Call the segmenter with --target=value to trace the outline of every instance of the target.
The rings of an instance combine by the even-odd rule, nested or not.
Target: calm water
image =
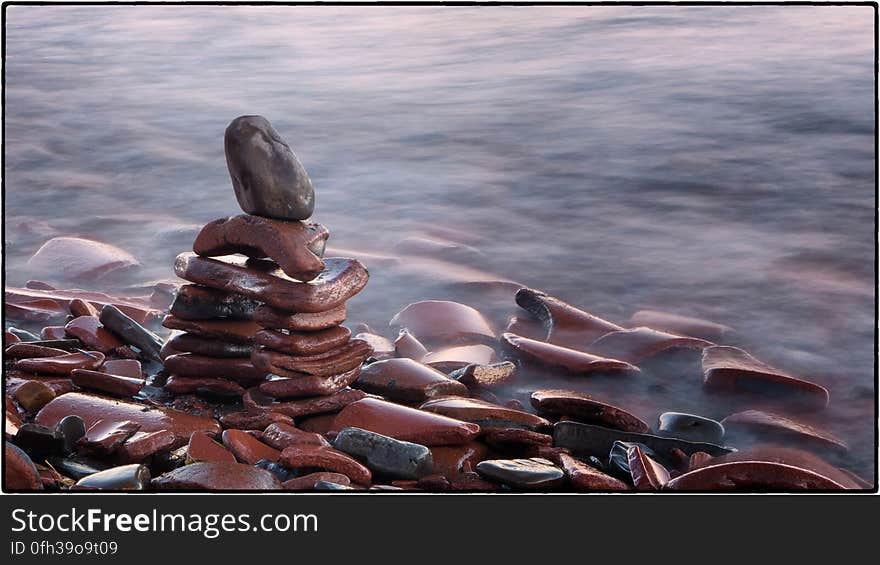
[[[826,385],[833,395],[830,410],[811,419],[852,443],[850,466],[868,477],[873,473],[874,138],[872,9],[865,7],[559,7],[555,8],[95,7],[11,7],[8,11],[6,75],[6,274],[11,285],[27,281],[26,260],[49,236],[77,234],[117,244],[138,256],[144,265],[126,285],[170,278],[173,255],[189,247],[199,224],[237,211],[224,160],[221,137],[227,123],[238,114],[263,114],[292,145],[312,175],[318,196],[315,219],[332,229],[331,246],[386,256],[364,259],[373,274],[369,288],[352,303],[350,321],[367,321],[384,332],[391,315],[413,299],[458,298],[481,308],[500,326],[515,309],[508,292],[447,283],[500,277],[536,287],[621,322],[638,309],[653,308],[709,318],[735,327],[757,357]],[[663,410],[693,410],[720,419],[730,408],[701,395],[698,380],[654,386],[637,383],[604,391],[650,421]],[[401,240],[443,233],[471,246],[453,253],[459,271],[421,260],[399,259]]]

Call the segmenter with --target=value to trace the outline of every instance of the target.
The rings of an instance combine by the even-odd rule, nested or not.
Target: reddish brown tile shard
[[[408,358],[397,358],[372,363],[364,367],[353,386],[370,393],[384,396],[395,401],[409,403],[422,402],[435,396],[452,395],[468,396],[468,390],[464,385],[448,377],[439,371]]]
[[[479,425],[408,407],[372,398],[365,398],[346,407],[333,419],[332,428],[337,431],[349,427],[357,427],[401,440],[428,446],[464,444],[474,439],[480,432]]]
[[[606,358],[548,343],[530,339],[506,332],[502,337],[502,344],[511,352],[524,361],[540,365],[557,368],[575,374],[587,374],[601,372],[618,372],[635,373],[639,372],[638,367],[624,361],[610,358]]]
[[[280,462],[284,465],[292,469],[316,467],[339,473],[349,477],[353,482],[367,486],[371,483],[371,474],[370,470],[351,457],[341,452],[328,447],[300,444],[285,448],[281,453]]]
[[[264,329],[257,332],[254,338],[255,343],[275,351],[298,356],[307,356],[320,354],[341,347],[347,343],[351,335],[350,330],[342,326],[338,326],[324,330],[309,332],[295,332],[285,333],[269,329]]]
[[[296,377],[281,377],[271,374],[268,379],[259,385],[259,390],[265,394],[277,398],[295,398],[332,395],[346,388],[356,380],[360,372],[360,367],[355,367],[349,371],[335,375],[325,376],[303,375]]]
[[[557,416],[565,416],[575,420],[630,432],[645,433],[650,433],[650,426],[639,418],[625,410],[598,400],[586,394],[569,390],[543,389],[532,392],[531,403],[539,413]]]

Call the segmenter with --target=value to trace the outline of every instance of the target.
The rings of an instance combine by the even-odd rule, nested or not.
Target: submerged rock
[[[720,444],[723,440],[725,435],[725,427],[720,423],[714,420],[700,416],[676,412],[665,412],[659,416],[658,436],[673,437],[690,441]]]
[[[622,330],[622,327],[573,306],[561,300],[534,289],[522,288],[516,294],[515,299],[517,304],[538,319],[544,326],[545,334],[542,340],[557,345],[582,350],[589,344],[606,333]]]
[[[639,373],[638,367],[624,361],[602,357],[545,342],[530,339],[510,333],[504,333],[501,338],[502,344],[514,355],[527,362],[561,369],[574,374],[585,374],[610,372]]]
[[[407,328],[421,339],[445,343],[453,343],[465,341],[491,341],[495,340],[495,334],[482,314],[474,308],[457,302],[429,300],[411,304],[396,314],[390,322],[390,326],[398,326]]]
[[[803,443],[821,448],[842,452],[848,451],[847,444],[832,434],[805,423],[778,414],[757,410],[749,410],[729,415],[722,420],[722,424],[734,435],[747,435],[751,434],[766,440],[783,440],[793,443]]]
[[[87,239],[72,237],[56,237],[44,243],[36,253],[28,260],[26,267],[30,273],[74,280],[87,280],[92,282],[116,271],[140,266],[139,261],[131,254],[115,246]]]

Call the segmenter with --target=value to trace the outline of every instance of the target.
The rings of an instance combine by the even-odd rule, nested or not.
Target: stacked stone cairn
[[[245,115],[234,120],[225,131],[225,153],[236,197],[245,214],[216,220],[205,225],[195,239],[192,253],[180,253],[174,265],[176,275],[192,283],[180,289],[162,325],[179,331],[166,342],[161,353],[168,376],[164,388],[174,394],[209,393],[244,397],[244,403],[253,413],[297,415],[311,406],[355,401],[354,392],[344,390],[357,378],[362,362],[373,353],[367,342],[351,339],[351,331],[341,325],[346,315],[346,301],[365,287],[369,272],[354,258],[322,258],[329,231],[322,225],[306,221],[314,211],[314,188],[301,162],[265,118]],[[288,399],[298,399],[292,408]]]

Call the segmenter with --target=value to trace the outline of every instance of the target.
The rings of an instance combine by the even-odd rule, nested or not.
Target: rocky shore
[[[734,330],[720,323],[645,309],[616,324],[533,288],[518,288],[509,306],[517,312],[501,331],[473,306],[443,299],[415,302],[389,318],[396,337],[363,325],[348,327],[346,304],[369,284],[368,266],[356,258],[324,257],[330,229],[311,221],[317,194],[302,163],[265,118],[245,115],[232,121],[225,133],[227,166],[242,214],[210,221],[199,230],[191,250],[178,255],[173,270],[186,284],[158,284],[149,297],[114,296],[93,291],[59,289],[39,281],[5,291],[7,326],[4,336],[5,490],[362,490],[447,492],[770,491],[870,489],[874,484],[846,468],[848,444],[814,422],[831,400],[825,387],[771,366],[740,346]],[[632,381],[685,383],[738,406],[722,419],[668,410],[651,423],[639,417],[643,399],[621,395],[614,401],[592,391],[598,378],[625,391]],[[32,258],[34,269],[49,270],[62,259],[83,279],[132,267],[137,259],[112,246],[70,236],[49,240]],[[549,387],[538,376],[543,372],[565,375],[570,388]],[[528,403],[513,397],[511,390],[526,390]]]

